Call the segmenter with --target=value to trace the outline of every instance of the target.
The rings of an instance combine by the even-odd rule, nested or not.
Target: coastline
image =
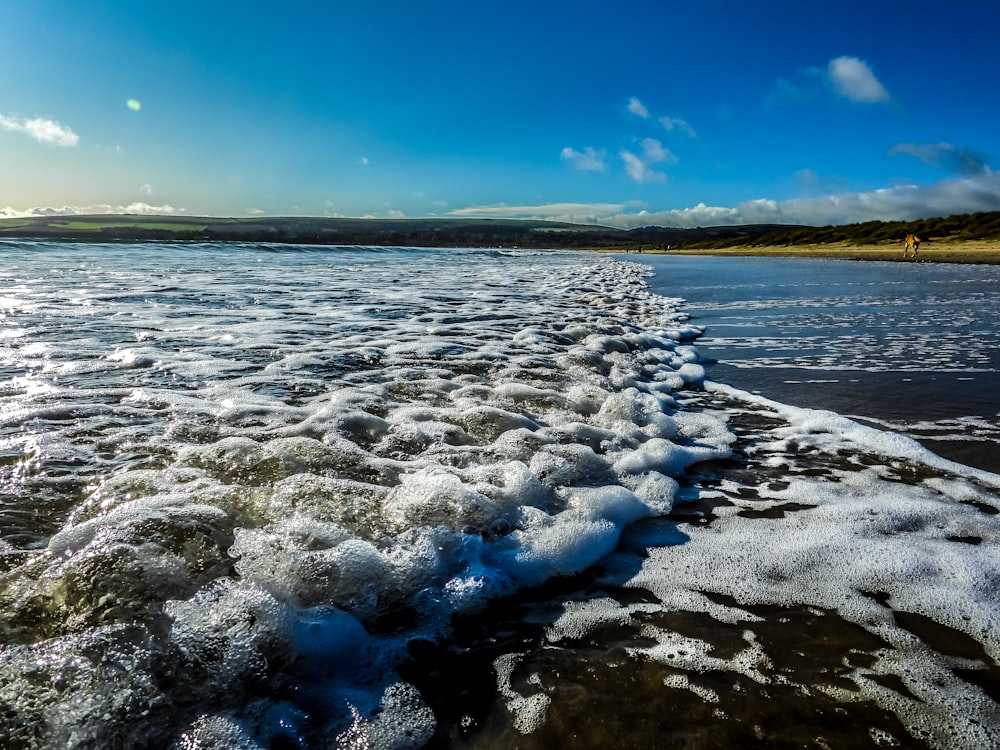
[[[870,221],[856,224],[822,227],[782,224],[757,224],[696,227],[643,226],[630,229],[592,224],[575,224],[543,219],[465,218],[397,218],[389,219],[301,216],[213,217],[123,214],[63,215],[0,218],[0,241],[20,240],[113,243],[146,242],[255,242],[271,245],[312,245],[338,247],[475,248],[586,251],[639,254],[841,258],[859,260],[914,260],[903,256],[903,238],[914,233],[923,238],[917,262],[1000,264],[1000,211],[905,221]]]
[[[759,257],[803,257],[853,260],[985,264],[1000,265],[1000,240],[968,240],[964,241],[931,241],[922,243],[917,257],[903,257],[902,242],[867,245],[846,242],[800,245],[731,246],[719,248],[684,248],[672,249],[656,248],[630,249],[626,254],[635,255],[693,255]]]

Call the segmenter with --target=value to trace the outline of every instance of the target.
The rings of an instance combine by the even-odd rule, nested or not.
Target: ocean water
[[[1000,557],[997,553],[1000,476],[938,456],[900,431],[876,429],[830,411],[788,405],[706,378],[695,342],[701,331],[645,265],[583,254],[466,250],[288,247],[253,244],[79,244],[6,241],[0,247],[0,732],[9,748],[616,747],[991,747],[1000,744]]]
[[[913,437],[942,455],[996,472],[1000,470],[1000,270],[995,266],[842,261],[825,259],[676,257],[645,258],[658,271],[652,289],[685,299],[684,309],[707,331],[698,346],[703,358],[715,360],[708,376],[784,401],[830,409]]]

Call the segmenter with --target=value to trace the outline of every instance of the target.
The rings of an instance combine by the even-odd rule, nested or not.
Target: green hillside
[[[902,241],[908,233],[917,234],[924,242],[939,241],[989,240],[1000,239],[1000,211],[957,215],[939,218],[920,219],[908,222],[898,221],[874,221],[840,226],[802,227],[742,236],[699,240],[684,244],[684,248],[699,249],[752,245],[757,246],[773,245],[778,246],[827,244],[844,242],[862,245],[873,245],[895,241]]]
[[[1000,239],[1000,212],[986,212],[910,221],[875,221],[841,226],[755,225],[684,228],[648,227],[626,230],[601,226],[530,220],[504,219],[354,219],[315,217],[220,218],[208,217],[112,215],[72,216],[43,216],[0,219],[0,237],[23,237],[87,241],[242,241],[298,244],[583,249],[709,249],[725,247],[815,245],[842,243],[869,245],[900,241],[910,232],[918,234],[924,241]]]

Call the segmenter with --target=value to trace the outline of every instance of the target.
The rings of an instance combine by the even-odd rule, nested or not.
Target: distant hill
[[[912,231],[928,242],[937,239],[1000,239],[1000,211],[900,222],[875,221],[849,225],[818,227],[772,224],[686,228],[646,227],[626,230],[609,227],[534,220],[502,219],[357,219],[313,217],[222,218],[212,217],[125,215],[42,216],[0,220],[0,237],[42,238],[87,241],[236,241],[303,244],[450,247],[513,247],[543,249],[624,249],[647,245],[651,249],[705,248],[752,245],[802,245],[844,242],[869,245],[901,239]]]
[[[24,237],[92,241],[171,241],[241,241],[306,244],[461,247],[505,247],[570,249],[627,247],[642,244],[674,245],[725,238],[737,239],[765,232],[797,228],[769,225],[686,229],[655,227],[625,230],[608,227],[533,220],[501,219],[358,219],[307,217],[227,218],[175,216],[94,215],[90,216],[43,216],[0,220],[0,237]]]

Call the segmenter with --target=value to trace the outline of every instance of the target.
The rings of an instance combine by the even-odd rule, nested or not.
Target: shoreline
[[[798,257],[839,259],[846,260],[983,264],[1000,265],[1000,240],[970,240],[957,242],[931,241],[922,243],[918,256],[903,257],[902,242],[867,245],[845,242],[822,244],[796,245],[730,246],[719,248],[688,248],[666,249],[662,247],[618,250],[630,255],[696,255],[746,257]]]

